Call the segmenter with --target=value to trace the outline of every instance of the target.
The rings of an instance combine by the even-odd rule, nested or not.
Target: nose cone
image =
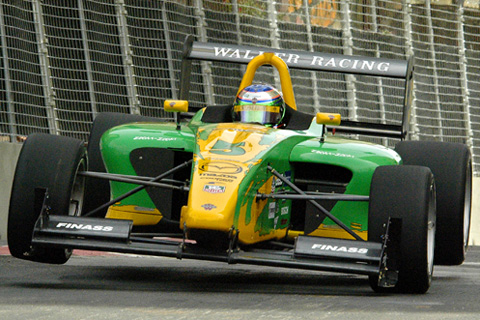
[[[256,194],[262,185],[268,185],[271,191],[271,179],[265,167],[267,163],[273,163],[285,171],[288,167],[288,156],[297,139],[288,139],[293,133],[252,124],[229,123],[203,126],[198,130],[196,138],[196,148],[194,156],[194,164],[189,194],[188,204],[182,209],[180,222],[182,228],[185,224],[188,229],[201,229],[228,232],[232,227],[241,229],[239,238],[241,242],[243,237],[254,238],[255,233],[261,236],[270,231],[274,219],[265,208],[266,200],[258,204],[255,199]],[[258,229],[268,225],[265,232]],[[308,136],[299,136],[298,140],[305,139]]]
[[[238,200],[238,192],[239,186],[243,179],[247,168],[244,164],[223,160],[202,160],[196,161],[196,170],[194,171],[188,201],[188,206],[182,210],[181,219],[181,224],[186,223],[188,228],[203,229],[212,229],[222,231],[228,231],[233,225],[234,218],[236,207]]]
[[[188,204],[181,212],[181,225],[186,224],[188,228],[194,228],[226,231],[230,230],[234,223],[234,218],[239,200],[239,189],[248,174],[250,168],[261,162],[261,157],[270,146],[271,139],[264,140],[269,129],[262,126],[238,124],[221,124],[202,127],[197,134],[196,152],[194,156],[194,166],[190,188]]]

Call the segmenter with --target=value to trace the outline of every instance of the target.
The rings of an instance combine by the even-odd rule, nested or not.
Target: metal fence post
[[[241,23],[239,13],[239,9],[238,2],[237,0],[233,0],[231,1],[233,13],[235,14],[235,27],[236,31],[237,39],[238,44],[241,45],[243,41],[242,42],[241,29]]]
[[[267,1],[267,10],[269,22],[269,26],[271,31],[270,34],[270,38],[272,43],[272,47],[277,49],[280,48],[280,43],[279,41],[280,37],[278,28],[277,17],[277,13],[275,7],[275,2],[273,1]],[[278,76],[274,77],[275,86],[276,88],[280,88],[281,86],[280,81]],[[278,74],[276,68],[273,68],[275,74]]]
[[[343,18],[344,20],[342,34],[343,48],[344,54],[349,55],[353,55],[353,40],[351,31],[351,27],[350,0],[343,0]],[[346,80],[347,94],[347,99],[349,114],[349,120],[357,120],[357,107],[358,109],[356,98],[356,85],[355,87],[356,77],[353,75],[349,74],[345,75]]]
[[[379,105],[380,119],[381,123],[385,124],[386,122],[385,100],[384,95],[383,81],[381,77],[377,77],[377,88],[379,96]],[[376,35],[379,31],[377,20],[376,7],[376,0],[372,0],[371,4],[372,18],[373,30]],[[380,48],[377,41],[375,41],[375,57],[380,58]],[[386,146],[388,145],[388,140],[384,137],[381,142]]]
[[[50,65],[48,55],[48,45],[47,47],[48,40],[45,34],[43,18],[42,5],[40,1],[32,1],[32,6],[36,33],[39,53],[39,64],[42,80],[46,106],[47,117],[49,128],[49,132],[52,134],[59,134],[59,128],[58,117],[56,112],[55,95],[50,70]]]
[[[83,47],[85,59],[86,74],[87,78],[87,82],[91,107],[93,118],[95,118],[98,113],[97,107],[96,105],[95,88],[93,80],[93,72],[91,62],[89,45],[88,40],[88,36],[86,23],[85,16],[85,10],[83,4],[83,0],[78,0],[79,17],[80,21],[81,30]]]
[[[403,12],[402,12],[405,30],[404,30],[406,38],[405,40],[406,54],[408,56],[414,56],[413,44],[412,35],[412,24],[411,17],[412,11],[411,4],[409,0],[402,0]],[[412,140],[419,140],[419,131],[417,123],[416,106],[415,91],[415,79],[414,77],[412,95],[413,95],[412,100],[410,124],[409,137]]]
[[[119,38],[125,72],[125,76],[126,88],[128,96],[130,107],[130,113],[135,114],[140,114],[140,103],[136,86],[135,75],[133,60],[133,53],[130,46],[128,31],[127,14],[125,7],[124,0],[115,0],[117,21],[119,33]]]
[[[473,144],[473,132],[471,124],[471,120],[470,113],[471,115],[470,100],[470,92],[468,86],[468,79],[467,68],[466,66],[468,62],[466,56],[466,51],[464,29],[464,14],[463,1],[458,4],[458,8],[456,14],[457,18],[458,34],[458,42],[460,45],[459,51],[460,61],[461,88],[463,99],[464,116],[465,120],[465,126],[467,134],[466,139],[466,143],[472,150]]]
[[[205,91],[205,96],[207,105],[214,105],[215,101],[213,87],[213,80],[211,66],[211,62],[201,61],[200,64],[202,71],[203,82],[203,86]],[[205,14],[202,0],[195,0],[195,15],[197,19],[197,28],[200,40],[201,41],[206,42],[208,39],[206,30],[207,24],[205,20]]]
[[[306,16],[305,20],[306,20],[307,35],[308,47],[310,52],[314,52],[314,51],[311,22],[310,18],[310,14],[308,0],[304,0],[304,1]],[[317,73],[312,71],[313,72],[310,72],[312,84],[313,86],[313,94],[314,108],[315,112],[319,112],[320,110],[320,98],[318,92]]]
[[[5,86],[5,94],[7,107],[8,125],[10,136],[10,141],[12,141],[17,134],[16,126],[15,111],[11,94],[12,90],[10,75],[10,69],[8,56],[7,43],[7,36],[5,26],[3,8],[3,4],[0,4],[0,43],[2,52],[3,66]]]
[[[433,78],[433,87],[435,99],[434,104],[435,102],[435,109],[437,117],[438,123],[438,134],[437,138],[443,141],[443,126],[441,114],[441,103],[440,101],[438,76],[436,59],[436,55],[433,26],[431,12],[431,0],[425,0],[426,9],[426,13],[428,33],[428,40],[431,53],[432,60]]]
[[[275,48],[279,48],[279,38],[280,38],[278,29],[276,9],[275,8],[275,3],[272,1],[267,1],[267,9],[269,22],[269,26],[271,31],[270,33],[270,37],[272,42],[272,47]]]
[[[167,58],[168,70],[171,86],[171,94],[172,94],[171,98],[175,100],[177,99],[177,89],[175,79],[172,51],[171,44],[169,22],[168,17],[166,13],[166,5],[164,0],[162,3],[162,22],[164,31],[165,39],[166,52]]]

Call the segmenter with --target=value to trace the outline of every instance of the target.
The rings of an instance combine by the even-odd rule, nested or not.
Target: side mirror
[[[340,125],[341,120],[341,116],[340,114],[326,113],[317,113],[316,116],[316,122],[317,124],[330,125]]]
[[[188,112],[188,101],[184,100],[165,100],[164,105],[164,110],[167,112]]]

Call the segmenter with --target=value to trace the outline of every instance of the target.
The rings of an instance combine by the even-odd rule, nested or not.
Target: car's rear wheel
[[[470,150],[466,145],[453,143],[424,141],[405,141],[398,144],[395,149],[403,159],[403,163],[407,165],[417,165],[429,167],[434,175],[437,192],[437,220],[435,264],[448,265],[458,265],[463,263],[468,245],[472,204],[472,162]]]
[[[103,134],[108,130],[116,126],[129,123],[138,122],[156,122],[161,120],[155,118],[138,115],[115,113],[100,113],[93,122],[89,137],[88,146],[89,170],[95,172],[106,172],[100,149],[100,141]],[[84,213],[87,213],[97,208],[110,200],[110,188],[109,181],[107,180],[91,178],[87,178],[86,183]],[[96,217],[104,217],[107,209],[99,211],[92,215]]]
[[[370,286],[377,292],[424,293],[430,288],[433,271],[435,236],[435,185],[433,175],[428,168],[417,166],[381,166],[375,170],[371,184],[368,226],[368,241],[381,242],[386,231],[386,226],[389,218],[396,220],[399,227],[398,234],[390,236],[392,241],[398,243],[398,250],[396,254],[396,264],[398,271],[398,281],[394,288],[383,288],[378,285],[378,277],[370,276]]]
[[[48,190],[49,197],[48,202],[51,214],[60,215],[79,215],[82,209],[84,190],[84,177],[77,175],[78,172],[87,170],[87,159],[83,141],[67,137],[43,134],[31,134],[25,142],[18,159],[12,187],[8,220],[8,243],[11,254],[18,258],[40,262],[59,264],[65,263],[71,255],[71,250],[61,248],[45,247],[32,247],[31,243],[34,226],[40,214],[39,209],[35,204],[36,196],[36,189],[43,189]]]

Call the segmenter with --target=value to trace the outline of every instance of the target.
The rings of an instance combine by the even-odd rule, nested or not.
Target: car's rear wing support
[[[287,63],[289,68],[296,69],[376,76],[401,79],[405,79],[405,88],[402,121],[400,125],[392,125],[352,121],[342,121],[342,125],[334,127],[337,132],[342,132],[371,135],[404,139],[408,131],[411,102],[412,102],[413,74],[414,65],[412,56],[405,60],[379,58],[359,56],[352,56],[314,52],[309,52],[294,50],[265,48],[249,46],[212,43],[194,41],[193,36],[187,36],[185,43],[182,60],[179,99],[188,101],[189,95],[193,60],[225,62],[247,64],[257,55],[267,52],[273,52]]]

